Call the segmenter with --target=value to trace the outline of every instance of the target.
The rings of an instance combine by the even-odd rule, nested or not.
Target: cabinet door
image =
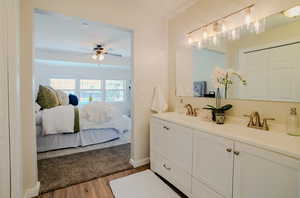
[[[300,198],[300,161],[278,154],[244,144],[236,143],[235,150],[239,152],[239,154],[235,156],[234,165],[235,168],[234,173],[234,198]]]
[[[194,179],[192,179],[192,198],[224,198],[224,197],[214,191],[203,184]]]
[[[195,132],[194,137],[193,147],[194,151],[193,164],[193,175],[196,179],[205,184],[217,192],[221,194],[225,197],[232,198],[232,186],[233,164],[233,148],[234,144],[233,141],[220,137],[215,136],[200,132]]]
[[[169,133],[165,130],[167,130],[165,125],[164,127],[163,124],[161,120],[154,118],[152,118],[150,124],[150,149],[155,151],[162,155],[162,156],[167,157],[169,152],[170,147],[168,143],[169,137]]]
[[[192,152],[193,146],[192,148],[193,138],[193,133],[191,129],[177,125],[173,124],[169,125],[169,126],[172,130],[170,131],[168,143],[170,144],[170,152],[168,156],[169,160],[177,164],[177,166],[178,166],[186,171],[190,174],[192,173],[192,156],[193,150]]]

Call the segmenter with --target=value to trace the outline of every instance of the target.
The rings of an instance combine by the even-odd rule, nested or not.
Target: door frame
[[[20,47],[20,0],[1,0],[1,5],[2,3],[5,11],[4,14],[6,22],[5,27],[1,27],[2,30],[7,30],[4,32],[6,35],[6,42],[4,42],[2,47],[6,50],[7,55],[7,59],[8,87],[8,110],[9,132],[10,166],[10,198],[18,198],[23,197],[23,177],[22,154],[22,147],[21,149],[22,142],[20,126],[20,99],[19,79],[20,75],[19,71],[20,65],[19,59]]]

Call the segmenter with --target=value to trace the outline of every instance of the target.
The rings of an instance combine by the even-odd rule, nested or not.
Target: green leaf
[[[222,111],[226,111],[232,108],[233,106],[231,104],[227,104],[225,105],[220,108]]]
[[[213,109],[215,109],[217,108],[211,105],[207,105],[205,106],[209,107]]]

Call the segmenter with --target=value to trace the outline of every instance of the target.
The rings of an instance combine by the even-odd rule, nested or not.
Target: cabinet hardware
[[[166,164],[163,164],[163,167],[167,170],[171,170],[171,168],[169,166],[168,168]]]
[[[227,148],[226,151],[230,153],[231,151],[232,153],[232,149],[231,148]]]
[[[236,155],[239,155],[241,153],[238,151],[234,151],[235,156]]]
[[[169,130],[171,128],[164,126],[163,128],[167,130]]]

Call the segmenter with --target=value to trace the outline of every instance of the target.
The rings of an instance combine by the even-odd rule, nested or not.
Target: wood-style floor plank
[[[43,195],[38,196],[38,198],[112,198],[114,197],[110,187],[109,182],[112,180],[130,175],[139,172],[149,169],[149,165],[145,166],[120,172],[115,174],[104,177],[99,178],[88,182],[78,184],[50,192],[42,194]]]

